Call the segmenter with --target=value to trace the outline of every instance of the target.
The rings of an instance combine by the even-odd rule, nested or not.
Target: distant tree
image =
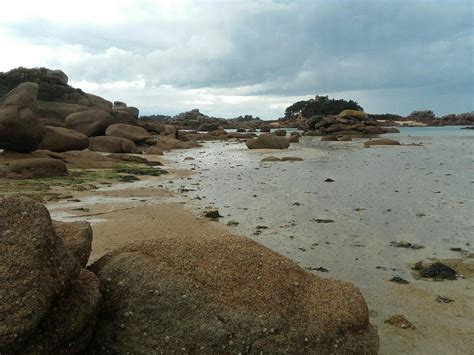
[[[345,109],[364,110],[355,100],[333,99],[329,99],[328,96],[316,96],[314,99],[299,101],[286,108],[285,113],[285,118],[291,118],[301,113],[301,115],[307,118],[319,115],[336,115]]]

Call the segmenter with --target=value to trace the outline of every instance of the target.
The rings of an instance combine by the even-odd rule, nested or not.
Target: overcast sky
[[[327,0],[292,1],[268,0],[255,1],[103,0],[60,1],[38,0],[16,0],[3,2],[0,14],[0,72],[20,66],[61,69],[69,76],[71,85],[112,100],[120,100],[140,108],[142,114],[173,114],[196,108],[207,114],[222,117],[252,114],[268,119],[281,117],[286,106],[301,99],[307,99],[317,94],[328,94],[332,97],[357,100],[368,112],[378,113],[391,112],[405,115],[414,110],[431,109],[438,115],[472,111],[474,78],[473,59],[474,37],[474,1],[368,0],[349,1]]]

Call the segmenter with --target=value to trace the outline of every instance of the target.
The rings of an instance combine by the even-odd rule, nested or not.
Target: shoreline
[[[91,263],[109,250],[129,242],[157,238],[161,235],[172,235],[184,237],[197,236],[245,235],[293,260],[305,269],[315,266],[327,266],[331,258],[333,262],[326,274],[313,269],[309,271],[320,277],[327,277],[350,282],[361,290],[370,310],[371,323],[377,326],[380,338],[380,354],[388,354],[401,351],[408,352],[428,351],[433,352],[443,352],[448,349],[459,353],[468,352],[473,343],[469,321],[474,315],[474,308],[469,295],[474,288],[473,278],[442,282],[424,281],[414,281],[407,285],[399,285],[388,281],[391,271],[369,269],[365,263],[358,267],[340,249],[344,245],[334,246],[328,244],[324,247],[329,258],[316,264],[301,251],[294,251],[292,244],[280,246],[268,242],[268,231],[264,230],[261,236],[241,232],[250,221],[242,222],[237,229],[223,224],[234,217],[225,215],[220,223],[200,217],[203,207],[216,205],[210,200],[198,200],[194,197],[196,185],[192,185],[195,179],[206,180],[201,175],[206,171],[198,159],[182,162],[184,157],[196,154],[201,155],[203,160],[212,155],[208,146],[192,150],[172,151],[165,162],[165,167],[172,167],[175,173],[153,178],[143,178],[136,182],[128,184],[114,184],[104,189],[75,193],[73,197],[82,201],[68,206],[64,204],[64,209],[89,208],[89,212],[78,215],[90,214],[107,221],[93,224],[94,240]],[[415,325],[417,329],[410,330],[398,328],[384,323],[385,319],[394,314],[405,314]],[[267,155],[301,155],[304,148],[294,148],[283,152],[268,151],[252,152],[248,155],[253,159]],[[338,264],[342,267],[354,268],[361,278],[359,282],[335,272]],[[383,265],[383,256],[373,255],[377,248],[383,248],[383,241],[373,240],[366,254]],[[439,295],[455,299],[455,303],[445,304],[436,303],[435,298]],[[401,256],[415,252],[393,248],[386,250]],[[103,204],[95,205],[93,200],[87,205],[87,195],[103,200]],[[296,166],[291,163],[276,163],[285,169]],[[216,143],[222,146],[234,147],[234,143]],[[406,257],[400,263],[407,268]],[[47,206],[60,206],[61,202]],[[111,204],[116,211],[110,213]],[[319,158],[328,159],[323,153]],[[59,210],[53,209],[53,217]],[[273,237],[277,244],[280,239]]]

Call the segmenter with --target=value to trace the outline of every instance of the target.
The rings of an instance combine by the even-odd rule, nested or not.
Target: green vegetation
[[[115,170],[116,173],[122,173],[136,175],[161,176],[159,175],[167,174],[168,172],[162,169],[155,167],[150,167],[146,166],[146,167],[135,165],[125,165],[121,167],[116,169]]]
[[[328,96],[316,96],[315,99],[311,99],[306,101],[299,101],[286,108],[285,113],[285,118],[291,118],[296,116],[301,113],[302,116],[306,118],[310,118],[314,116],[323,115],[321,116],[330,115],[337,115],[347,109],[361,111],[364,109],[356,102],[352,100],[347,101],[342,99],[329,99]]]

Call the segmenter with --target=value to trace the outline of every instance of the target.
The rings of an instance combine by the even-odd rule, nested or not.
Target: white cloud
[[[73,84],[112,100],[117,99],[138,106],[146,113],[177,113],[197,106],[211,114],[227,117],[253,113],[268,118],[282,116],[285,107],[295,101],[323,93],[355,99],[369,111],[406,113],[418,108],[437,107],[440,113],[473,110],[471,100],[474,76],[472,65],[473,34],[470,2],[411,1],[381,2],[326,1],[294,2],[264,0],[258,1],[100,0],[84,0],[78,3],[51,0],[37,1],[19,0],[3,4],[0,14],[0,48],[5,48],[0,59],[0,70],[4,71],[19,66],[43,66],[65,70]],[[455,101],[446,99],[453,91],[457,95]]]

